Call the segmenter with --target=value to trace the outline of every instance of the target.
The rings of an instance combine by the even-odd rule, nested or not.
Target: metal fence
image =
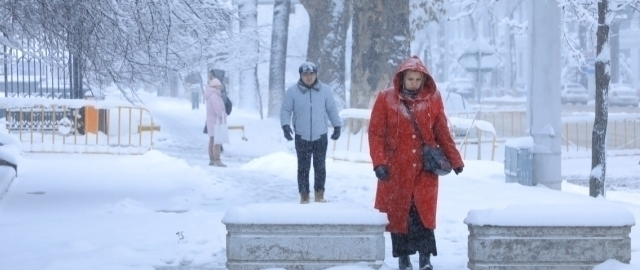
[[[609,114],[608,118],[606,147],[612,154],[634,152],[640,153],[640,114],[628,113],[622,113],[620,114]],[[562,117],[562,151],[570,156],[575,152],[587,152],[591,151],[592,145],[592,136],[594,121],[594,116],[590,114],[584,115],[576,115]],[[492,123],[496,131],[499,142],[509,138],[527,136],[527,126],[526,111],[491,111],[481,113],[479,118]],[[452,113],[453,116],[464,118],[471,118],[475,117],[475,112]]]
[[[607,149],[613,153],[620,152],[627,152],[636,150],[640,150],[640,115],[636,114],[621,114],[617,115],[610,115],[608,120],[606,142]],[[570,152],[591,151],[592,145],[592,137],[594,121],[593,117],[581,117],[563,121],[563,151]]]
[[[54,99],[78,99],[84,97],[84,89],[82,81],[82,74],[78,61],[74,61],[74,57],[63,49],[55,52],[48,52],[44,55],[54,56],[47,59],[57,59],[47,62],[42,60],[43,56],[37,57],[29,52],[3,46],[3,65],[0,71],[0,91],[4,92],[4,97],[40,97]],[[31,48],[35,45],[27,41],[23,41],[22,48]]]
[[[109,108],[98,108],[91,106],[84,106],[80,108],[71,108],[64,105],[51,105],[45,106],[37,105],[28,107],[13,107],[3,109],[5,120],[6,133],[17,137],[22,143],[22,150],[26,152],[51,153],[89,153],[112,154],[142,154],[152,149],[153,145],[153,133],[160,128],[154,123],[152,114],[145,108],[133,106],[117,106]]]
[[[488,111],[481,113],[479,119],[492,124],[495,130],[495,134],[476,128],[465,129],[463,134],[458,134],[457,129],[453,130],[459,150],[465,159],[501,160],[504,153],[500,152],[505,141],[510,138],[527,136],[527,128],[526,111]],[[607,138],[607,155],[640,155],[640,114],[627,114],[610,114],[608,119]],[[333,143],[332,158],[336,160],[345,160],[361,162],[370,162],[369,147],[367,139],[368,117],[370,113],[362,112],[360,117],[341,117],[346,120],[345,135]],[[572,116],[562,117],[562,154],[565,158],[590,156],[592,144],[592,135],[594,115]],[[454,117],[473,119],[476,115],[475,111],[449,114],[449,118]],[[358,129],[357,133],[350,132]]]
[[[496,132],[496,137],[501,138],[509,138],[526,136],[527,122],[527,111],[484,111],[479,114],[478,119],[492,123]],[[448,115],[450,116],[471,119],[476,118],[476,112],[456,112]]]
[[[344,133],[338,140],[333,141],[332,150],[330,157],[335,160],[341,160],[355,162],[371,162],[369,151],[368,133],[369,119],[369,115],[368,110],[361,110],[360,116],[341,116],[346,122]],[[459,150],[464,159],[481,159],[496,160],[496,150],[498,147],[497,137],[492,132],[488,132],[478,127],[473,127],[474,136],[468,136],[456,139]],[[454,133],[453,128],[450,132]]]

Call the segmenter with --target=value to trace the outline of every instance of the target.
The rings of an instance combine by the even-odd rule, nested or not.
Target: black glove
[[[458,168],[454,168],[453,170],[455,173],[457,175],[463,171],[463,167],[456,167]]]
[[[282,128],[284,133],[284,137],[289,141],[293,140],[292,133],[293,135],[293,132],[290,127],[289,125],[283,125]]]
[[[375,173],[377,178],[381,181],[387,181],[388,179],[389,174],[388,169],[385,165],[381,165],[376,167],[375,166],[374,171]]]
[[[334,129],[333,133],[330,138],[333,140],[337,140],[340,136],[340,132],[341,128],[338,126],[336,127],[334,127]]]

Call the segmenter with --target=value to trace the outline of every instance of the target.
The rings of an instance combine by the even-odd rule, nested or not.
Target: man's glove
[[[334,129],[333,133],[330,138],[333,140],[337,140],[340,136],[340,132],[341,128],[338,126],[336,127],[334,127]]]
[[[387,181],[388,179],[389,174],[388,169],[385,165],[381,165],[376,167],[375,166],[374,171],[375,173],[377,178],[381,181]]]
[[[458,168],[454,168],[453,170],[455,173],[457,175],[463,171],[463,167],[456,167]]]
[[[282,128],[284,133],[284,137],[289,141],[293,140],[292,133],[293,135],[293,132],[290,127],[289,125],[283,125]]]

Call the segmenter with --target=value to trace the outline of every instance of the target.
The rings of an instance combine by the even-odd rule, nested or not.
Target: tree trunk
[[[513,32],[508,24],[504,23],[496,23],[497,27],[499,28],[502,45],[500,46],[501,50],[501,54],[503,58],[503,86],[504,90],[511,90],[513,86],[512,76],[513,66],[512,52],[513,46],[512,47]],[[503,11],[500,15],[499,19],[504,18],[513,19],[513,11],[516,8],[512,6],[511,2],[503,2],[500,11]]]
[[[468,15],[469,23],[469,27],[472,33],[472,40],[477,40],[479,36],[477,27],[479,27],[479,22],[480,24],[481,20],[476,20],[476,18],[474,16],[475,13]]]
[[[619,58],[620,60],[619,47],[619,33],[620,23],[621,22],[617,21],[610,24],[610,36],[609,40],[610,48],[611,73],[611,83],[619,83],[620,67]]]
[[[70,97],[73,99],[83,99],[82,86],[82,80],[81,76],[82,72],[81,73],[82,66],[81,59],[78,53],[74,54],[70,54],[71,63],[70,68],[71,72],[70,73]]]
[[[580,48],[585,49],[587,48],[587,28],[583,23],[579,23],[578,35],[580,46]],[[588,89],[589,88],[588,83],[588,78],[586,73],[584,72],[580,72],[580,76],[579,83],[583,85],[584,87]]]
[[[285,75],[286,65],[287,47],[288,31],[290,7],[290,0],[275,0],[274,4],[271,45],[270,64],[269,80],[268,117],[278,117],[279,115],[285,88]]]
[[[394,1],[382,0],[354,0],[354,14],[352,30],[353,40],[352,51],[350,104],[352,108],[369,108],[373,98],[376,92],[389,86],[395,71],[400,63],[410,55],[409,25],[409,0],[398,0]]]
[[[517,79],[516,64],[515,56],[516,52],[515,31],[509,28],[509,34],[506,40],[508,44],[508,52],[506,56],[505,65],[507,70],[505,74],[507,82],[506,84],[507,92],[510,93],[515,89],[515,83]],[[523,0],[519,0],[514,2],[511,1],[507,2],[511,4],[507,6],[508,11],[507,18],[513,20],[517,11],[521,8]]]
[[[249,56],[245,68],[240,71],[240,101],[239,107],[252,111],[259,110],[262,119],[262,105],[259,99],[259,87],[257,75],[259,48],[257,25],[257,0],[242,0],[238,2],[238,15],[240,20],[239,31],[247,36],[252,36],[256,38],[245,40],[245,54]],[[249,33],[254,33],[254,35],[246,35]]]
[[[182,97],[179,90],[180,88],[180,77],[179,73],[172,70],[169,71],[168,80],[168,85],[171,98],[172,97],[177,98]]]
[[[308,12],[310,20],[310,27],[307,52],[307,60],[315,63],[318,68],[318,79],[323,82],[329,85],[337,97],[336,102],[339,110],[346,108],[346,88],[345,83],[346,59],[345,61],[347,32],[351,18],[352,10],[352,0],[341,1],[323,0],[299,0]]]
[[[597,53],[595,65],[596,87],[595,114],[594,125],[592,133],[592,170],[590,176],[590,196],[596,197],[605,195],[606,155],[606,139],[608,115],[608,91],[610,79],[610,75],[608,70],[610,65],[609,52],[604,52],[605,45],[608,41],[609,35],[609,26],[606,19],[608,8],[608,0],[601,0],[598,5],[597,49]]]

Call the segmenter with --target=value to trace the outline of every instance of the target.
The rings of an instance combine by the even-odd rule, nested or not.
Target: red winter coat
[[[413,101],[407,98],[407,103],[416,119],[426,143],[432,146],[439,145],[450,162],[453,168],[462,167],[464,164],[449,130],[442,100],[434,81],[421,61],[415,56],[406,60],[400,65],[393,78],[393,87],[382,90],[377,96],[372,110],[368,135],[370,148],[370,153],[374,168],[381,165],[386,165],[389,171],[389,178],[385,181],[378,181],[375,202],[375,208],[387,214],[389,222],[386,231],[397,233],[408,233],[407,225],[412,195],[423,223],[428,228],[435,230],[438,188],[438,175],[422,170],[421,143],[402,101],[406,98],[401,94],[404,70],[411,70],[418,71],[425,74],[425,82]]]

